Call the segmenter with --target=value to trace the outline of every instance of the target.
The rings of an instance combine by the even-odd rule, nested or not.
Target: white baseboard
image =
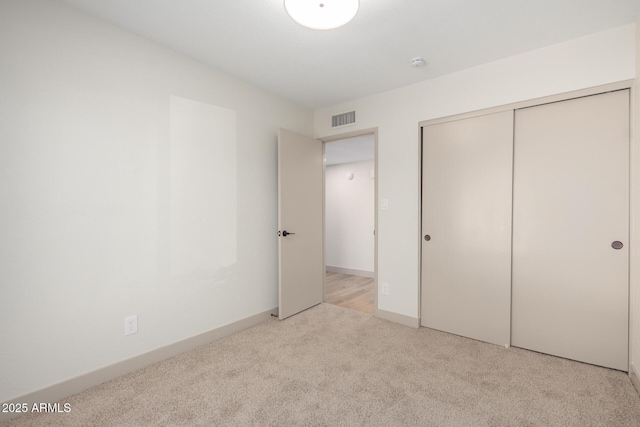
[[[638,372],[633,362],[630,366],[629,375],[633,385],[638,393],[640,394],[640,377]]]
[[[274,308],[215,329],[177,342],[99,369],[12,399],[1,403],[26,403],[30,409],[34,403],[52,403],[58,402],[67,397],[73,395],[110,380],[174,356],[256,325],[270,319],[272,314],[277,314],[278,309]],[[20,413],[0,413],[0,423],[21,415]]]
[[[408,326],[414,328],[419,328],[420,326],[419,318],[416,318],[392,312],[379,309],[376,309],[375,313],[375,317]]]
[[[359,276],[373,278],[375,273],[372,271],[361,270],[332,266],[326,266],[326,271],[331,272],[346,274]]]

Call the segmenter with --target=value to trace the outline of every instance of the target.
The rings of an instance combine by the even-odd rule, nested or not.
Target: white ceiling
[[[640,0],[360,0],[360,11],[353,21],[341,28],[325,31],[305,29],[291,20],[284,9],[282,0],[62,0],[106,20],[199,60],[309,108],[325,107],[425,80],[516,54],[634,22],[640,11]],[[424,57],[428,65],[418,69],[410,68],[410,60],[416,56]]]
[[[374,134],[369,134],[325,143],[325,165],[328,166],[340,164],[358,162],[368,160],[373,160],[375,156]]]

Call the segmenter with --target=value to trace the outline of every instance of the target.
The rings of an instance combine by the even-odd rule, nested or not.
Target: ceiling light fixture
[[[292,19],[301,25],[312,29],[325,30],[337,28],[346,24],[352,20],[358,12],[359,6],[359,0],[284,0],[284,6],[287,13]]]

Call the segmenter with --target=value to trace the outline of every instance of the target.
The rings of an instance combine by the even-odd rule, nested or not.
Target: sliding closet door
[[[629,143],[629,92],[625,90],[518,110],[515,119],[514,173],[512,345],[567,358],[626,371],[628,367],[628,349]]]
[[[513,111],[498,113],[423,127],[422,242],[422,267],[421,322],[423,326],[500,345],[509,344],[510,307],[512,172]]]

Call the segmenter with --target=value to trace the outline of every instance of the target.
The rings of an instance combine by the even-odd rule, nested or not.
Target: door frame
[[[640,298],[640,262],[637,267],[633,262],[640,253],[635,247],[640,245],[640,183],[634,184],[640,177],[640,136],[635,134],[640,131],[635,124],[640,122],[635,116],[640,113],[640,91],[636,90],[637,84],[635,80],[625,80],[619,82],[582,89],[498,106],[455,115],[420,121],[418,125],[418,149],[420,161],[419,210],[420,225],[417,240],[419,247],[419,256],[422,260],[422,236],[424,232],[422,228],[422,183],[423,127],[430,125],[464,119],[489,114],[535,106],[626,89],[630,90],[630,104],[629,108],[630,120],[629,163],[629,243],[629,334],[628,339],[629,365],[628,372],[635,387],[640,393],[640,367],[633,366],[634,334],[640,333],[633,325],[640,322],[640,302],[634,304],[634,299]],[[422,325],[421,312],[422,314],[421,299],[423,290],[422,275],[422,262],[419,266],[418,310],[418,325]]]
[[[368,135],[373,135],[374,139],[374,239],[374,270],[373,274],[374,284],[374,316],[378,318],[378,221],[378,212],[377,208],[378,192],[378,128],[376,127],[317,138],[323,143],[323,154],[327,143],[359,136]],[[323,231],[323,258],[322,262],[325,267],[323,270],[323,301],[326,300],[326,209],[326,164],[323,163],[323,201],[322,205]]]

